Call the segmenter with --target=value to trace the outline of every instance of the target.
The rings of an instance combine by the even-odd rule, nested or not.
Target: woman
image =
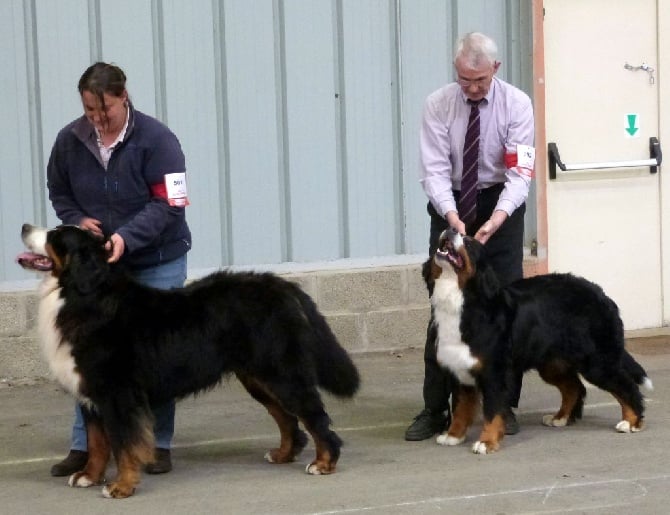
[[[161,122],[134,109],[127,92],[125,72],[113,64],[97,62],[84,71],[77,85],[85,114],[64,127],[59,133],[52,149],[47,169],[47,183],[50,200],[59,219],[65,224],[77,225],[106,240],[110,263],[123,263],[137,280],[149,286],[165,289],[183,286],[186,276],[186,255],[191,247],[191,234],[185,218],[185,207],[188,203],[185,185],[185,158],[177,137]],[[156,462],[146,467],[146,472],[155,474],[168,472],[172,469],[170,449],[174,428],[175,405],[173,400],[168,404],[154,407],[155,424]],[[52,467],[51,476],[66,476],[83,469],[88,459],[86,430],[81,407],[76,405],[70,452],[66,458]]]

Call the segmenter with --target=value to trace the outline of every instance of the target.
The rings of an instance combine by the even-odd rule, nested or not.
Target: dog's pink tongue
[[[48,271],[52,269],[53,263],[50,258],[36,254],[28,252],[21,252],[16,258],[17,263],[24,268],[28,268],[33,269],[39,271]]]
[[[22,262],[20,261],[31,260],[35,258],[34,254],[27,252],[21,252],[16,258],[16,262]]]

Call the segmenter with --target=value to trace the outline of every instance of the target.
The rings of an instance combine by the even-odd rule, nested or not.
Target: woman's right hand
[[[103,238],[103,233],[101,227],[102,223],[98,220],[90,217],[84,217],[80,222],[79,227],[92,233],[95,237]]]

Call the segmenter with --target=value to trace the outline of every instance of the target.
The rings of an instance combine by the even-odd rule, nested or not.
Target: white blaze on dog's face
[[[480,365],[478,359],[471,354],[469,346],[461,341],[460,324],[463,301],[462,280],[463,270],[468,269],[468,261],[463,237],[454,231],[446,230],[440,236],[437,249],[431,261],[431,271],[434,287],[431,297],[431,302],[433,306],[433,321],[437,327],[437,340],[436,359],[441,366],[450,370],[459,380],[463,384],[474,385],[474,377],[470,371]]]
[[[36,254],[46,255],[47,229],[35,226],[29,224],[25,224],[22,229],[22,240],[27,249]]]
[[[435,280],[439,278],[442,273],[453,271],[458,277],[458,283],[461,290],[469,278],[473,276],[475,268],[468,253],[464,236],[451,229],[447,229],[442,232],[438,241],[438,246],[433,259],[433,268],[432,273]]]

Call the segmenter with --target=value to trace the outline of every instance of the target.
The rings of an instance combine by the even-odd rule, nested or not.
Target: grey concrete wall
[[[310,272],[281,275],[287,279],[296,282],[315,300],[344,347],[351,352],[382,351],[424,346],[425,332],[430,310],[426,291],[420,272],[420,264],[377,268]],[[36,330],[37,308],[36,292],[10,292],[0,294],[0,381],[14,381],[18,379],[48,377],[48,370],[41,356]]]

